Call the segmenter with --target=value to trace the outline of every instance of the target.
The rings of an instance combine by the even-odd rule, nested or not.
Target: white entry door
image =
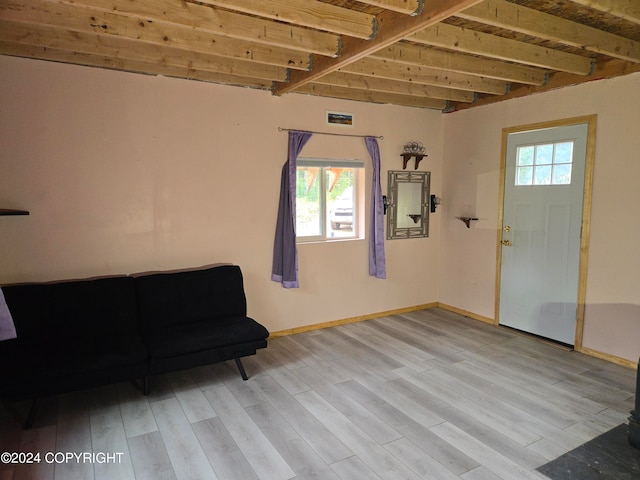
[[[508,134],[507,138],[502,235],[499,310],[499,324],[572,345],[575,341],[583,199],[588,127],[586,123]]]

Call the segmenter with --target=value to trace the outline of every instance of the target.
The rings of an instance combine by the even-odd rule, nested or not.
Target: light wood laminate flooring
[[[270,339],[268,348],[242,360],[251,379],[243,383],[233,361],[150,378],[151,394],[145,398],[133,384],[124,383],[45,399],[32,430],[22,430],[20,423],[30,405],[27,401],[0,406],[0,451],[40,453],[40,464],[0,464],[0,480],[57,479],[144,480],[178,479],[263,480],[306,479],[329,480],[405,480],[426,479],[447,480],[544,479],[535,469],[627,420],[635,395],[635,371],[445,311],[432,309]],[[65,458],[65,454],[89,452],[81,460]]]

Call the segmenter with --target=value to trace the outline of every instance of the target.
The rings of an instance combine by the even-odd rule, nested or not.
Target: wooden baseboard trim
[[[602,359],[619,365],[637,370],[638,364],[632,361],[626,359],[585,347],[577,347],[573,348],[576,352]],[[437,307],[487,323],[492,325],[499,326],[494,319],[475,314],[471,312],[462,309],[438,302]],[[549,344],[559,346],[550,341]],[[544,339],[539,339],[539,341],[544,341]],[[522,334],[528,336],[528,334]]]
[[[575,348],[575,351],[591,356],[598,358],[620,365],[637,370],[638,366],[636,362],[619,357],[586,347]]]
[[[468,317],[477,320],[493,325],[497,325],[494,319],[473,313],[473,312],[468,311],[446,304],[438,302],[437,307],[442,309]]]
[[[374,313],[353,317],[304,326],[295,328],[282,330],[270,333],[271,338],[279,337],[316,330],[352,323],[389,316],[396,315],[438,307],[437,301],[432,303],[419,305],[386,311]]]
[[[273,338],[322,329],[352,323],[417,311],[435,308],[439,308],[471,318],[491,325],[498,326],[494,318],[487,317],[446,304],[438,302],[431,303],[374,313],[342,319],[277,331],[270,333],[270,338]],[[598,358],[623,366],[630,368],[637,369],[638,365],[632,361],[585,347],[576,348],[575,351],[580,353]]]

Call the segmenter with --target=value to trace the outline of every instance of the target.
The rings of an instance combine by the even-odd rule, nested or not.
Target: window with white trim
[[[527,145],[517,147],[516,158],[516,171],[515,186],[554,185],[570,185],[571,181],[573,150],[574,141],[560,141],[562,142]]]
[[[305,158],[298,158],[297,163],[296,190],[296,237],[298,242],[359,238],[361,230],[360,203],[361,194],[359,189],[364,171],[364,162],[357,160],[348,160]]]

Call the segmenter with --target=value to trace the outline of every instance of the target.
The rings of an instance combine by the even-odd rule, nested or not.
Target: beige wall
[[[275,97],[266,92],[158,77],[131,74],[0,56],[0,208],[22,208],[32,211],[29,217],[0,217],[0,284],[189,267],[221,262],[235,263],[243,268],[250,314],[274,331],[435,302],[437,298],[438,214],[432,217],[431,238],[386,242],[388,280],[368,277],[368,243],[364,240],[299,246],[300,290],[286,290],[270,280],[273,242],[281,169],[287,155],[287,134],[276,131],[280,127],[384,136],[380,143],[384,192],[387,170],[401,168],[400,153],[405,142],[416,139],[427,145],[429,156],[420,167],[433,172],[433,190],[439,193],[441,176],[442,115],[436,111],[341,101],[298,95]],[[370,160],[362,139],[315,136],[301,154],[365,159],[367,191],[371,180]],[[355,115],[355,128],[325,126],[325,110],[349,111]]]
[[[450,114],[444,116],[444,146],[443,203],[441,222],[441,239],[439,301],[490,318],[494,317],[501,133],[503,128],[593,114],[597,114],[597,127],[590,242],[586,291],[586,302],[583,347],[636,363],[640,354],[640,225],[638,211],[640,203],[640,158],[640,73],[623,77],[587,83],[582,85]],[[453,217],[469,214],[480,218],[469,229]]]
[[[0,208],[24,208],[32,211],[29,217],[0,217],[0,284],[187,267],[220,262],[238,263],[244,270],[250,314],[275,331],[439,301],[490,319],[494,315],[500,137],[502,128],[597,113],[598,123],[584,347],[633,361],[640,355],[640,255],[636,254],[640,231],[638,219],[640,164],[640,73],[446,115],[434,111],[289,95],[275,98],[266,92],[0,56]],[[384,135],[381,146],[384,193],[387,170],[400,169],[400,151],[407,140],[420,140],[430,153],[420,169],[432,171],[432,191],[443,197],[443,204],[432,217],[430,239],[386,241],[388,280],[378,280],[368,276],[366,240],[303,245],[299,248],[301,289],[289,291],[270,281],[271,257],[281,167],[286,158],[287,136],[278,127]],[[370,166],[363,140],[315,136],[302,155],[360,157]],[[354,129],[325,126],[325,110],[349,111],[356,115]],[[455,216],[479,216],[469,230]]]

